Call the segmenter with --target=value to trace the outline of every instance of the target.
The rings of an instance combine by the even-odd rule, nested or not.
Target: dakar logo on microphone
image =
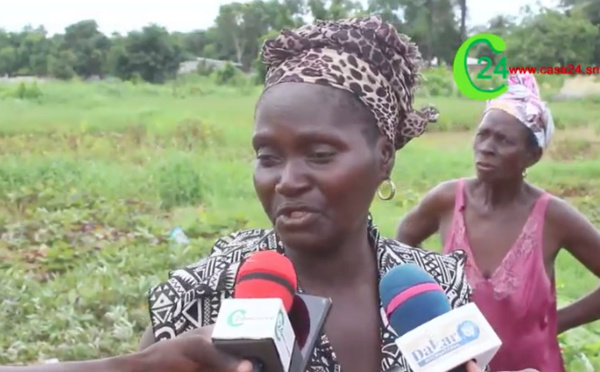
[[[480,334],[480,329],[474,322],[467,320],[462,322],[457,326],[456,330],[446,334],[442,337],[435,340],[431,338],[425,344],[414,350],[411,353],[414,360],[421,366],[428,364],[437,359],[465,345],[470,343],[478,338]]]

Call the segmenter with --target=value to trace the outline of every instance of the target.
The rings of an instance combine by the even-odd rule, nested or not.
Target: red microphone
[[[233,298],[223,300],[213,332],[213,342],[216,347],[224,352],[253,362],[255,372],[301,372],[305,370],[315,344],[319,337],[331,305],[331,299],[307,295],[296,294],[298,285],[297,275],[290,259],[275,251],[269,250],[253,253],[239,267],[233,291]]]
[[[223,301],[213,333],[213,342],[217,348],[229,354],[252,361],[254,365],[254,372],[293,372],[298,359],[301,359],[294,329],[287,313],[292,309],[297,289],[297,277],[293,265],[289,259],[278,252],[270,251],[259,251],[251,255],[243,262],[238,270],[233,291],[233,299]]]
[[[297,276],[293,265],[289,259],[276,251],[268,250],[270,251],[260,251],[253,254],[240,266],[236,279],[233,296],[235,298],[280,298],[284,304],[285,310],[289,313],[292,307],[297,289]]]

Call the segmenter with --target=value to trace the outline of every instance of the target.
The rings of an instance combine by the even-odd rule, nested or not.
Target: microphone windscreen
[[[281,298],[287,312],[289,312],[293,303],[294,296],[297,290],[297,277],[293,265],[289,259],[276,251],[269,250],[267,251],[258,251],[250,256],[243,262],[238,271],[233,295],[234,298]]]
[[[299,347],[303,348],[306,342],[309,335],[311,326],[310,317],[309,311],[307,306],[303,299],[299,296],[295,296],[293,300],[293,304],[290,310],[288,315]]]
[[[443,289],[430,275],[418,266],[414,264],[407,263],[395,267],[385,274],[380,280],[379,289],[381,300],[391,326],[400,336],[441,315],[450,311],[451,307]]]

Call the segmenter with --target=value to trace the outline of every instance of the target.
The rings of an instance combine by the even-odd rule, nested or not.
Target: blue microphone
[[[401,336],[426,323],[452,310],[444,291],[438,283],[426,272],[415,264],[408,263],[397,266],[384,275],[380,281],[379,287],[380,297],[391,327]],[[466,368],[463,364],[449,372],[466,372]]]

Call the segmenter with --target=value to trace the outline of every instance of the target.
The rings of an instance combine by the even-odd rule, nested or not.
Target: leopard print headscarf
[[[354,93],[373,113],[381,133],[388,137],[398,151],[413,138],[420,136],[425,130],[428,123],[436,121],[439,114],[435,108],[428,106],[419,112],[412,109],[414,95],[419,79],[418,66],[421,61],[420,54],[415,44],[411,43],[405,35],[399,34],[392,25],[385,23],[377,16],[371,16],[333,21],[318,21],[312,25],[306,25],[294,30],[284,30],[276,38],[268,40],[263,44],[261,56],[267,67],[265,90],[274,85],[285,82],[305,82],[327,85]]]

